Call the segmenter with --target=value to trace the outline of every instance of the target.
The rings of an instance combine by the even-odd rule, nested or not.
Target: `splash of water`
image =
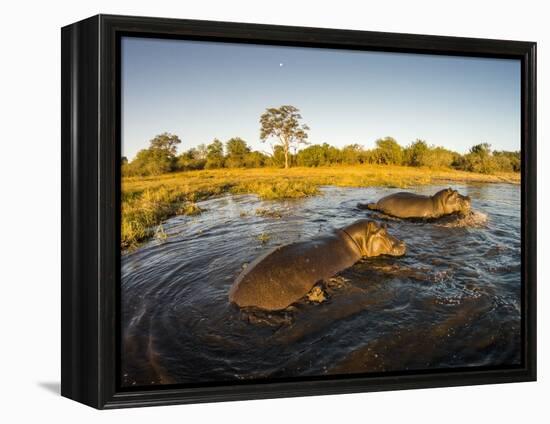
[[[485,213],[471,210],[467,214],[463,215],[455,215],[448,217],[444,217],[439,220],[435,223],[436,226],[450,228],[466,228],[464,227],[478,228],[486,226],[488,221],[488,215]]]

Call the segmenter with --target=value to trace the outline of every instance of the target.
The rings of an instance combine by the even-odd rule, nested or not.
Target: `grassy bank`
[[[152,236],[156,226],[169,217],[179,214],[191,215],[201,213],[195,202],[225,193],[254,193],[264,199],[299,198],[318,194],[318,186],[329,185],[347,187],[366,187],[371,186],[404,187],[450,182],[485,182],[490,183],[503,182],[519,184],[520,180],[519,173],[503,173],[491,175],[445,169],[437,170],[433,169],[380,165],[363,165],[313,168],[292,168],[287,170],[275,168],[231,169],[207,170],[173,173],[152,177],[132,177],[124,178],[122,184],[122,249],[128,249],[136,246],[142,241]]]

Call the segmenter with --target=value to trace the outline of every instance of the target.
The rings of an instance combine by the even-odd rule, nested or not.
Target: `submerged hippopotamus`
[[[382,212],[388,215],[400,218],[419,218],[426,219],[437,218],[455,213],[467,214],[471,207],[471,199],[467,196],[460,195],[456,190],[449,188],[441,190],[432,196],[419,195],[407,192],[400,192],[386,196],[374,203],[370,203],[366,205],[368,209]],[[358,207],[366,207],[359,203]]]
[[[406,252],[405,244],[388,233],[385,226],[380,228],[376,223],[363,219],[343,228],[309,241],[301,241],[275,248],[252,262],[237,278],[229,292],[229,300],[241,307],[255,307],[267,310],[279,310],[284,309],[304,296],[320,281],[328,279],[343,270],[350,267],[362,258],[383,255],[401,256]]]

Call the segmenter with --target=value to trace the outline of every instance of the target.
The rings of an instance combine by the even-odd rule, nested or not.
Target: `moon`
[[[279,66],[282,67],[284,66],[284,63],[279,63]]]

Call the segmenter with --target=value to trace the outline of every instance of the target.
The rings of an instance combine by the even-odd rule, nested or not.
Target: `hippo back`
[[[337,231],[332,234],[309,241],[298,242],[276,248],[253,261],[237,278],[229,293],[229,299],[240,307],[253,306],[269,310],[276,310],[283,309],[306,295],[316,283],[323,279],[327,279],[342,270],[351,266],[361,258],[361,254],[351,238],[341,231]]]
[[[431,196],[417,195],[419,194],[404,192],[400,192],[385,197],[379,200],[376,205],[377,209],[389,215],[401,218],[429,218],[434,216],[434,204]]]

